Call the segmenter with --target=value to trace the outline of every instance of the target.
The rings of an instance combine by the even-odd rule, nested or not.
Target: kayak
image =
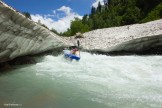
[[[73,54],[66,54],[65,52],[64,56],[67,58],[75,59],[76,60],[80,60],[80,57],[77,56]]]
[[[73,60],[73,59],[78,60],[80,60],[80,57],[76,56],[77,55],[72,54],[68,51],[64,51],[64,54],[65,58],[69,58]]]

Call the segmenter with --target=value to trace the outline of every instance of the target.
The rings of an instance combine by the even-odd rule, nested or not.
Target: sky
[[[89,14],[91,12],[91,8],[92,6],[97,7],[99,1],[103,4],[103,0],[7,0],[3,0],[4,2],[12,7],[17,10],[21,12],[29,12],[31,15],[33,21],[38,22],[39,19],[41,23],[46,25],[49,29],[54,29],[60,33],[61,32],[65,32],[70,26],[71,21],[74,20],[75,17],[82,19],[82,18],[85,14]]]

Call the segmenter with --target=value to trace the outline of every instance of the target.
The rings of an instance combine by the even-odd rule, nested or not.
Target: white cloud
[[[104,0],[97,0],[91,5],[94,6],[96,9],[98,6],[98,4],[100,1],[101,5],[104,5]]]
[[[67,15],[71,14],[71,10],[72,11],[70,7],[62,6],[61,8],[57,9],[57,11],[61,11],[65,13]]]
[[[74,20],[75,17],[77,17],[81,19],[83,19],[81,18],[83,17],[78,14],[72,11],[73,10],[69,7],[63,6],[58,9],[57,10],[53,10],[53,14],[41,15],[37,14],[35,15],[31,15],[33,21],[38,22],[39,19],[43,25],[44,24],[50,29],[54,28],[56,30],[59,32],[65,32],[69,27],[70,29],[70,24],[72,20]],[[54,18],[58,18],[58,20],[54,20]],[[62,13],[66,14],[62,16]],[[60,17],[61,16],[63,17]]]

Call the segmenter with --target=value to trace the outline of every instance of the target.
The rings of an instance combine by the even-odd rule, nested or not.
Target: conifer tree
[[[97,9],[93,6],[92,5],[91,12],[92,15],[95,14],[96,10]]]
[[[102,8],[102,6],[100,2],[98,4],[97,11],[100,12],[101,12]]]

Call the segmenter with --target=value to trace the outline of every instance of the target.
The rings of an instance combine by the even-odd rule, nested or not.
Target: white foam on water
[[[106,107],[115,108],[150,108],[154,107],[158,108],[162,107],[162,56],[108,56],[104,55],[92,54],[84,52],[81,52],[81,57],[80,61],[70,61],[65,59],[63,55],[55,56],[50,55],[44,56],[40,62],[35,65],[29,66],[15,70],[11,72],[0,77],[0,82],[1,88],[0,96],[11,100],[23,102],[29,105],[28,101],[34,102],[40,108],[40,107],[44,108],[45,107],[40,105],[48,103],[50,107],[57,106],[57,108],[86,108],[91,108],[89,107],[98,108],[108,108]],[[46,97],[43,101],[39,100],[38,96],[35,94],[39,94]],[[17,97],[16,99],[13,97]]]
[[[81,58],[79,62],[75,61],[69,61],[64,59],[62,54],[56,57],[50,55],[45,57],[42,62],[37,64],[37,72],[45,75],[49,75],[54,80],[59,78],[63,79],[67,82],[71,83],[81,90],[89,94],[89,97],[87,97],[89,100],[94,101],[108,105],[108,106],[121,104],[126,107],[130,107],[130,105],[122,104],[127,101],[134,102],[131,107],[141,105],[142,104],[148,107],[152,105],[162,106],[162,91],[161,93],[162,87],[162,56],[111,56],[92,54],[81,52]]]

